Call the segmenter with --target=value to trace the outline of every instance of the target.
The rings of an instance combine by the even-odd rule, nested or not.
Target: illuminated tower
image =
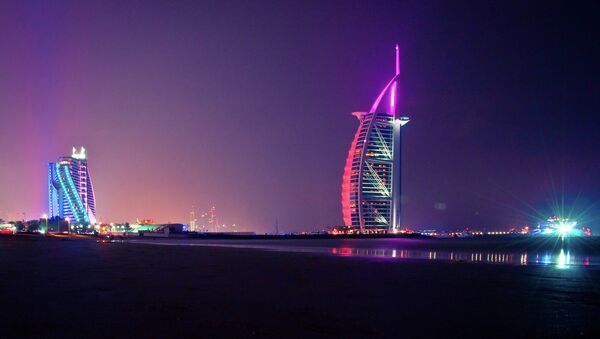
[[[212,206],[209,212],[208,221],[209,230],[211,229],[215,232],[219,232],[218,228],[216,212],[215,206]]]
[[[189,227],[188,231],[196,232],[197,230],[197,220],[195,216],[195,212],[192,208],[192,212],[191,210],[190,215]]]
[[[64,218],[68,217],[72,223],[87,224],[96,224],[96,208],[94,192],[92,183],[88,168],[85,150],[82,146],[79,151],[73,148],[71,157],[61,157],[56,163],[49,163],[48,168],[49,212],[50,217],[58,216]]]
[[[400,73],[399,48],[396,44],[395,74],[381,92],[368,112],[353,112],[359,121],[359,126],[353,140],[347,157],[342,184],[342,203],[344,224],[362,232],[395,232],[401,228],[401,127],[410,121],[408,117],[397,117],[397,83]],[[382,104],[384,98],[389,99],[389,105]]]

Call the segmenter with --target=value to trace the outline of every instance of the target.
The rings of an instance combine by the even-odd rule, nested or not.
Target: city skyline
[[[567,8],[556,4],[468,4],[389,2],[384,4],[356,3],[346,7],[333,3],[275,3],[241,4],[230,9],[226,4],[98,2],[89,4],[67,2],[3,2],[0,6],[0,43],[4,51],[0,57],[0,124],[4,127],[0,137],[0,186],[7,188],[0,196],[0,217],[22,212],[34,219],[47,211],[46,165],[74,145],[84,145],[93,155],[93,174],[101,219],[118,221],[145,218],[186,222],[191,206],[216,206],[228,221],[259,232],[272,230],[275,219],[289,231],[314,230],[326,225],[341,225],[340,180],[356,121],[348,115],[371,101],[390,74],[389,49],[399,42],[403,57],[402,81],[398,87],[400,112],[409,112],[413,120],[403,137],[404,147],[404,220],[407,227],[524,225],[560,212],[576,214],[598,232],[600,189],[597,126],[600,48],[589,37],[596,18],[584,3]],[[369,25],[357,25],[365,13],[370,13]]]

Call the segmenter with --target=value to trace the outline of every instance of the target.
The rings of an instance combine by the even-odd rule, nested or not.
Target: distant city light
[[[560,222],[557,227],[557,230],[559,234],[564,235],[562,236],[568,235],[573,232],[575,225],[576,227],[577,222]]]
[[[577,227],[577,221],[571,221],[565,218],[561,218],[553,216],[547,219],[544,223],[540,224],[533,234],[552,235],[556,234],[561,237],[586,236],[592,235],[590,231],[589,233],[589,228],[581,227]]]

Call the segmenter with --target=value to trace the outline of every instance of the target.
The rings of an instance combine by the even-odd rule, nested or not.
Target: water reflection
[[[520,265],[524,266],[532,264],[543,265],[553,265],[559,269],[567,269],[572,266],[587,266],[591,265],[589,256],[578,256],[574,255],[567,250],[562,249],[557,253],[537,253],[530,255],[526,252],[518,253],[480,252],[436,251],[412,250],[382,249],[374,249],[343,247],[332,247],[331,254],[339,256],[380,257],[387,257],[401,259],[407,259],[461,262],[498,264]]]
[[[525,251],[514,250],[510,251],[492,250],[469,250],[465,249],[457,250],[446,249],[442,250],[407,248],[409,249],[389,248],[390,242],[380,242],[364,241],[355,243],[373,247],[336,246],[326,245],[319,241],[302,241],[294,242],[272,241],[206,241],[159,239],[152,240],[146,239],[144,240],[128,240],[128,242],[140,244],[179,246],[223,247],[234,248],[257,249],[278,252],[294,252],[327,254],[346,257],[369,257],[388,258],[396,260],[410,260],[443,261],[462,263],[500,264],[521,266],[534,265],[541,265],[552,266],[561,270],[573,267],[589,266],[596,267],[600,262],[600,256],[578,254],[566,247],[555,250]],[[423,246],[428,242],[421,242]]]

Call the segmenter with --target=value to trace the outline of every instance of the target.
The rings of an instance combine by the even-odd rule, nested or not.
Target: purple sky
[[[346,153],[358,124],[351,111],[366,110],[394,72],[393,45],[399,43],[402,51],[401,110],[413,119],[404,131],[404,223],[411,227],[488,226],[521,225],[551,213],[556,202],[599,230],[600,170],[599,154],[600,64],[598,6],[579,4],[577,8],[564,5],[465,2],[307,1],[163,1],[1,1],[0,10],[0,217],[11,218],[21,211],[34,219],[46,211],[46,164],[78,145],[86,146],[101,220],[119,221],[140,218],[186,222],[192,206],[199,212],[215,205],[221,222],[238,224],[257,231],[273,231],[276,216],[283,231],[310,230],[341,223],[340,187]]]

